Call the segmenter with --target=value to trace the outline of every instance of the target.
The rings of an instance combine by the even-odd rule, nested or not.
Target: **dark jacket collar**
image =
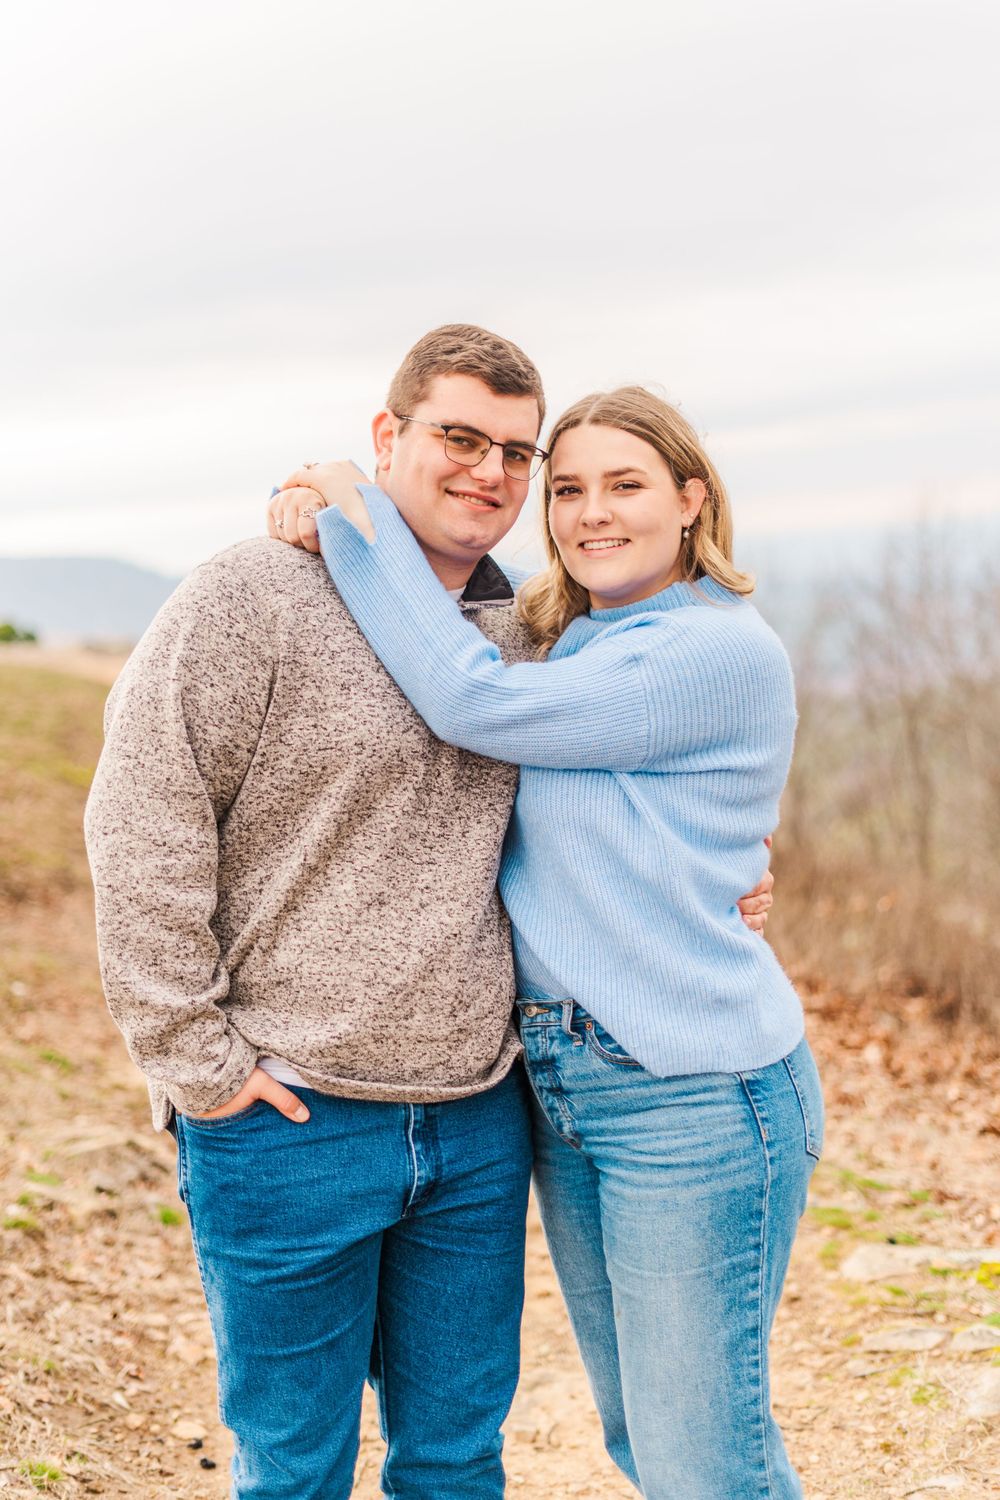
[[[462,596],[462,603],[511,602],[514,597],[514,591],[507,577],[497,563],[487,554],[479,561],[470,577]]]

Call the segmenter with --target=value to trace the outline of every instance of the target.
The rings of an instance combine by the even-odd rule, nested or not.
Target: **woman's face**
[[[589,592],[592,608],[610,608],[638,602],[678,581],[682,530],[698,514],[706,491],[700,480],[690,480],[683,493],[677,488],[667,463],[649,443],[620,429],[584,424],[559,437],[551,457],[552,489],[548,519],[554,540],[569,574]]]

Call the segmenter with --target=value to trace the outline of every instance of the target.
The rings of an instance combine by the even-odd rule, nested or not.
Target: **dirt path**
[[[55,918],[37,913],[0,932],[4,955],[0,992],[8,1019],[0,1053],[4,1319],[0,1326],[0,1484],[2,1492],[164,1497],[223,1497],[227,1441],[214,1419],[213,1366],[209,1333],[174,1180],[172,1143],[148,1129],[144,1089],[103,1009],[94,968],[86,902],[80,897]],[[998,1065],[981,1038],[947,1039],[914,1000],[892,1010],[847,1011],[833,994],[811,997],[811,1030],[823,1067],[831,1116],[825,1161],[816,1175],[813,1209],[803,1229],[775,1338],[776,1406],[812,1500],[868,1495],[903,1496],[936,1479],[935,1494],[987,1495],[1000,1468],[1000,1420],[970,1416],[968,1394],[992,1372],[1000,1379],[1000,1207]],[[603,1455],[588,1395],[535,1219],[531,1224],[523,1380],[506,1433],[510,1490],[543,1500],[575,1496],[625,1497],[631,1492]],[[356,1492],[361,1500],[376,1498],[380,1443],[368,1408]],[[910,1266],[916,1243],[956,1249],[995,1246],[995,1262],[952,1262],[935,1251],[926,1266]],[[979,1333],[977,1350],[958,1352],[968,1325],[996,1333]],[[888,1257],[884,1267],[859,1264],[858,1249]],[[882,1351],[886,1332],[915,1347]],[[20,1466],[40,1465],[32,1482]],[[203,1448],[186,1446],[204,1431]]]
[[[35,841],[44,854],[35,897],[0,902],[0,1495],[135,1496],[150,1500],[223,1500],[228,1440],[215,1419],[213,1356],[183,1209],[175,1194],[172,1142],[149,1127],[146,1096],[99,995],[86,876],[65,832]],[[1000,1494],[1000,1064],[996,1043],[974,1031],[947,1032],[918,997],[855,1002],[821,989],[807,993],[810,1031],[824,1077],[829,1115],[826,1151],[799,1241],[774,1340],[776,1408],[810,1499]],[[535,1216],[531,1217],[523,1379],[507,1429],[508,1492],[539,1500],[625,1497],[633,1493],[608,1462]],[[48,825],[77,829],[83,781],[79,750],[36,775],[63,775],[61,802],[47,807]],[[376,1500],[381,1446],[368,1404],[355,1496]],[[41,806],[23,814],[25,782],[17,799],[25,839]],[[53,851],[65,843],[69,853],[58,868]]]

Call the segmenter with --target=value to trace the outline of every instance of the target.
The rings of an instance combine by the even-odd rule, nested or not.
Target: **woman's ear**
[[[690,478],[680,491],[684,504],[683,518],[686,525],[690,525],[698,516],[707,496],[707,487],[703,480],[696,478]]]

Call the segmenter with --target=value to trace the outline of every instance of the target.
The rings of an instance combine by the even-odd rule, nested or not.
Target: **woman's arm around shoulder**
[[[590,632],[578,650],[549,661],[505,666],[498,648],[465,619],[434,576],[414,537],[388,497],[370,485],[363,492],[377,535],[371,544],[334,507],[319,515],[319,536],[324,557],[342,597],[379,658],[432,730],[443,740],[492,758],[541,767],[630,771],[658,768],[663,760],[709,742],[718,728],[692,709],[691,694],[704,696],[697,654],[690,641],[690,628],[679,617],[704,611],[685,610],[637,615]]]

